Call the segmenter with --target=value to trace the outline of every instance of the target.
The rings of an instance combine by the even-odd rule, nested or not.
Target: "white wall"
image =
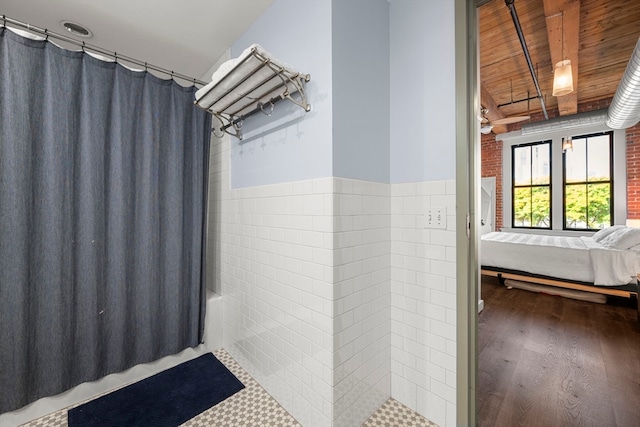
[[[226,268],[227,280],[223,280],[222,291],[224,298],[224,341],[226,349],[240,361],[248,360],[247,369],[269,392],[305,426],[327,426],[331,424],[333,335],[332,326],[332,241],[330,231],[326,231],[326,225],[332,214],[331,178],[232,190],[229,198],[227,248],[222,250],[231,254]]]
[[[229,137],[214,143],[212,153],[213,188],[220,189],[214,202],[217,206],[215,234],[209,236],[217,248],[211,255],[219,267],[215,275],[224,303],[224,346],[258,382],[305,426],[359,425],[389,397],[393,397],[441,426],[455,425],[455,215],[455,184],[454,180],[398,184],[388,184],[338,178],[329,178],[239,189],[223,188],[228,185]],[[430,206],[447,208],[448,215],[446,230],[424,229],[424,210]]]
[[[389,184],[337,178],[326,178],[236,189],[228,189],[229,145],[236,143],[230,137],[214,141],[212,149],[212,188],[216,193],[210,220],[210,261],[215,263],[213,278],[223,297],[223,347],[286,409],[305,426],[359,426],[391,396],[390,331],[391,324],[389,275],[390,221]]]
[[[219,188],[217,204],[219,208],[215,215],[218,226],[210,229],[209,239],[216,241],[217,270],[214,276],[223,301],[223,347],[289,412],[304,425],[324,427],[331,425],[333,394],[333,356],[332,245],[333,195],[332,178],[327,178],[236,189],[228,188],[230,137],[214,141],[211,169],[215,188]]]
[[[335,426],[359,426],[388,399],[391,393],[390,382],[390,288],[389,281],[390,215],[389,194],[390,188],[388,184],[338,178],[334,178],[334,400],[334,414]]]
[[[456,393],[456,311],[455,180],[391,184],[391,373],[392,397],[441,426],[455,426]],[[425,229],[425,209],[429,207],[445,207],[447,212],[446,229]]]

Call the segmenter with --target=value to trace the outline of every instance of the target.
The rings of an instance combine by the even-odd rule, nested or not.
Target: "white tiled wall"
[[[223,258],[222,247],[223,238],[222,227],[226,220],[223,214],[223,202],[226,209],[229,198],[229,164],[229,139],[225,138],[221,140],[212,136],[210,149],[208,206],[206,258],[206,280],[207,288],[216,293],[221,295],[222,271],[222,262]],[[225,255],[227,260],[229,255]]]
[[[331,178],[229,190],[229,138],[212,143],[207,280],[210,288],[223,295],[223,345],[303,426],[358,426],[391,395],[443,427],[455,424],[455,204],[454,181],[401,184],[384,184],[338,178]],[[424,211],[429,206],[447,208],[447,230],[424,229]]]
[[[389,275],[390,223],[389,184],[334,178],[334,185],[334,267],[334,385],[334,417],[336,426],[359,426],[390,397],[390,298]]]
[[[393,397],[441,426],[455,426],[456,379],[456,303],[455,222],[455,180],[400,184],[392,184],[391,189],[391,383]],[[425,210],[430,207],[445,207],[447,215],[446,229],[425,229]]]
[[[305,425],[328,426],[331,419],[333,342],[332,337],[332,235],[326,220],[332,217],[331,178],[326,179],[231,190],[227,214],[227,232],[222,251],[230,255],[227,265],[228,280],[223,280],[222,287],[224,306],[224,347],[234,355],[240,353],[251,362],[254,377],[286,408]]]
[[[220,211],[209,213],[210,232],[218,226],[214,234],[221,242],[209,243],[209,250],[217,252],[219,271],[213,271],[220,277],[219,287],[223,297],[223,340],[225,349],[288,410],[305,426],[331,426],[333,379],[333,312],[332,297],[333,263],[332,240],[333,186],[331,178],[230,190],[227,183],[214,184],[212,188],[219,188]],[[217,143],[214,156],[220,155],[220,166],[212,164],[212,168],[220,168],[219,180],[228,179],[228,155],[223,147],[229,142]]]

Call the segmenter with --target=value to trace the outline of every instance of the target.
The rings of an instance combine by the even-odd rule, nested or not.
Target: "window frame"
[[[511,202],[511,228],[516,229],[547,230],[553,229],[553,168],[552,145],[552,140],[548,139],[546,140],[542,140],[519,144],[515,144],[511,146]],[[549,190],[549,227],[517,226],[515,223],[515,203],[512,202],[515,200],[515,193],[517,188],[529,188],[533,189],[535,187],[547,187]],[[515,165],[516,159],[514,154],[517,148],[530,147],[548,144],[549,156],[549,167],[548,184],[544,185],[518,185],[515,184]],[[531,169],[533,165],[533,156],[531,156]],[[531,173],[531,182],[533,178]]]
[[[572,134],[586,134],[610,131],[604,122],[573,126],[569,129],[550,129],[554,126],[549,126],[550,130],[531,132],[523,134],[520,130],[496,135],[496,143],[501,144],[502,150],[502,199],[500,203],[502,215],[502,226],[499,230],[525,233],[563,235],[570,236],[590,236],[594,232],[570,230],[563,230],[562,205],[562,139]],[[512,173],[511,146],[548,139],[552,139],[552,160],[553,164],[552,177],[553,198],[552,203],[552,229],[539,229],[512,228]],[[614,188],[614,215],[613,224],[626,224],[627,216],[626,129],[613,129],[613,136],[614,154],[613,158]]]
[[[588,169],[587,172],[586,181],[567,183],[566,170],[566,152],[562,152],[562,229],[565,231],[577,231],[594,232],[600,230],[591,228],[571,228],[567,227],[566,214],[566,192],[567,186],[580,185],[588,185],[594,183],[609,183],[610,193],[610,204],[609,206],[610,220],[609,226],[614,224],[614,213],[615,199],[614,190],[615,186],[614,167],[614,138],[613,131],[605,131],[600,132],[571,136],[572,140],[577,139],[587,139],[586,145],[587,155],[585,160],[588,161],[588,138],[609,135],[609,180],[593,182],[589,181],[588,176]],[[588,202],[587,207],[588,210]]]

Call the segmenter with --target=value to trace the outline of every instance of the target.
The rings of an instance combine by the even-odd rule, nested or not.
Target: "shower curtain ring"
[[[225,132],[220,129],[216,128],[212,128],[212,132],[215,137],[219,139],[223,137]]]
[[[44,31],[45,33],[45,42],[47,42],[49,38],[48,28],[47,30],[46,27]]]
[[[83,40],[81,48],[83,53],[86,53],[85,48],[85,43]]]
[[[268,116],[271,116],[273,112],[274,108],[274,105],[271,99],[268,103],[269,106],[270,104],[270,109],[267,111],[264,110],[265,103],[259,102],[258,104],[259,109],[260,107],[261,112]]]

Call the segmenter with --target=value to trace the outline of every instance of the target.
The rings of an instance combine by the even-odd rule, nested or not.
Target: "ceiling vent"
[[[633,126],[640,121],[640,38],[636,45],[623,76],[608,110],[608,117],[606,122],[608,126],[614,129],[625,129]]]
[[[93,32],[86,27],[80,24],[70,21],[65,20],[60,22],[61,26],[65,28],[69,32],[74,35],[85,38],[89,38],[93,37]]]
[[[546,132],[551,132],[583,127],[584,126],[600,124],[604,124],[607,119],[607,112],[606,108],[601,110],[591,111],[568,116],[562,116],[539,122],[531,123],[522,125],[521,130],[522,135],[528,135]]]

